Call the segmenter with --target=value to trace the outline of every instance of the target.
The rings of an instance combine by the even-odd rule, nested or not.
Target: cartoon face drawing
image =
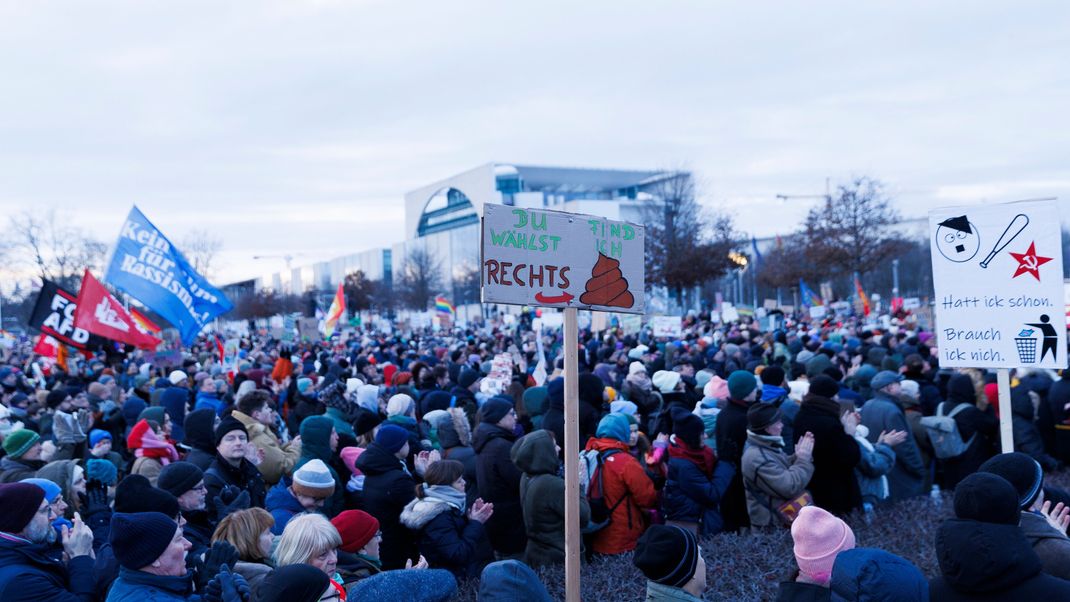
[[[977,228],[968,219],[966,215],[946,219],[940,223],[936,231],[935,240],[935,245],[943,257],[953,262],[960,263],[968,261],[976,255],[980,246],[980,237]]]

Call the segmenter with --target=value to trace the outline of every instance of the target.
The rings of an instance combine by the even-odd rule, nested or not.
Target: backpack
[[[610,506],[604,495],[603,472],[605,459],[614,454],[621,453],[621,450],[609,450],[601,453],[596,450],[586,450],[580,453],[582,467],[579,476],[581,490],[588,501],[590,512],[590,520],[583,533],[592,533],[603,529],[612,522],[612,513],[629,495],[624,495]]]
[[[953,416],[972,406],[968,404],[959,404],[949,413],[944,415],[945,402],[938,405],[936,415],[921,418],[920,423],[926,430],[936,457],[940,459],[950,459],[955,458],[965,453],[976,436],[975,432],[968,442],[963,440]]]

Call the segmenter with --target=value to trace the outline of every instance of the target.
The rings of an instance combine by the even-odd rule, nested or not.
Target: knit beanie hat
[[[651,380],[654,387],[658,389],[662,393],[669,393],[674,391],[681,378],[679,372],[660,370],[655,372]]]
[[[47,394],[45,402],[47,407],[51,409],[55,409],[70,396],[69,392],[63,387],[56,387]]]
[[[297,389],[299,393],[303,394],[307,393],[307,392],[312,385],[312,380],[306,377],[302,377],[297,380]]]
[[[839,393],[839,385],[831,377],[822,374],[810,380],[809,394],[820,397],[831,399]]]
[[[715,375],[710,380],[703,388],[703,394],[705,398],[709,398],[719,400],[728,399],[729,393],[727,381],[719,376]]]
[[[1019,496],[1013,485],[1001,476],[988,472],[976,472],[966,477],[955,487],[954,498],[954,514],[959,518],[994,524],[1019,525],[1020,519]]]
[[[20,533],[30,522],[41,507],[41,503],[45,498],[45,490],[40,486],[27,483],[8,483],[0,485],[0,508],[4,508],[0,515],[0,532],[13,533]]]
[[[152,564],[166,551],[179,527],[174,519],[162,513],[150,511],[132,514],[120,512],[113,513],[111,520],[109,540],[116,558],[121,566],[129,570],[138,570]]]
[[[168,377],[168,381],[173,385],[177,386],[184,382],[188,381],[188,375],[184,372],[180,370],[175,370],[170,373]]]
[[[171,494],[177,498],[194,488],[204,477],[203,471],[197,466],[189,462],[177,461],[166,465],[159,474],[157,482],[158,488]]]
[[[791,531],[794,544],[794,554],[800,571],[818,584],[828,584],[836,555],[840,552],[855,547],[855,534],[844,521],[821,508],[809,504],[801,509],[792,524]]]
[[[356,468],[355,464],[358,459],[364,452],[366,448],[356,447],[344,447],[338,454],[347,468],[352,475],[360,475],[362,474],[360,470]]]
[[[702,446],[702,435],[704,434],[705,428],[702,418],[687,410],[679,406],[672,406],[671,414],[673,425],[673,433],[677,438],[696,450]]]
[[[736,370],[728,377],[728,388],[732,399],[738,400],[742,400],[757,388],[757,382],[753,373],[743,370]]]
[[[138,421],[145,419],[156,423],[161,426],[165,423],[166,415],[166,409],[161,406],[154,406],[145,408],[138,417]]]
[[[624,400],[618,400],[610,403],[610,413],[618,414],[623,414],[633,416],[638,412],[638,408],[636,404],[630,401]]]
[[[630,438],[630,426],[626,418],[620,414],[608,414],[602,418],[598,424],[596,432],[596,437],[601,438],[608,438],[624,443],[628,443]]]
[[[118,476],[118,471],[116,466],[110,460],[102,459],[89,459],[86,464],[86,476],[87,480],[96,480],[108,486],[114,485]]]
[[[25,454],[35,444],[40,440],[40,435],[32,430],[26,429],[18,429],[9,434],[3,441],[3,448],[9,458],[16,459]]]
[[[680,588],[687,584],[694,576],[698,566],[699,546],[695,535],[689,531],[676,526],[662,525],[651,525],[639,539],[633,559],[633,563],[650,581],[671,587]]]
[[[153,486],[144,476],[134,474],[127,476],[119,482],[115,493],[114,506],[115,512],[132,513],[138,513],[156,511],[172,517],[177,516],[180,511],[177,499],[174,495]]]
[[[630,376],[641,372],[645,374],[647,370],[645,366],[642,362],[638,361],[634,361],[629,364],[629,368],[628,375]]]
[[[748,409],[747,416],[748,429],[753,432],[760,433],[769,426],[774,424],[781,419],[781,412],[777,407],[769,403],[757,403]]]
[[[482,416],[482,421],[491,424],[496,424],[510,412],[513,408],[513,404],[509,399],[499,396],[495,396],[485,402],[480,409]]]
[[[379,429],[375,437],[375,443],[391,454],[396,454],[408,442],[409,432],[402,427],[394,424],[387,424]]]
[[[352,423],[352,427],[356,435],[360,436],[369,432],[382,423],[382,417],[376,412],[362,411],[358,413],[357,417]]]
[[[334,493],[335,487],[335,481],[328,468],[321,459],[312,459],[293,472],[292,489],[295,494],[306,496],[318,499],[326,499]]]
[[[775,386],[781,386],[785,379],[785,371],[780,366],[772,365],[767,367],[761,372],[760,379],[763,384],[767,384]]]
[[[111,440],[112,436],[110,432],[100,429],[92,429],[89,434],[88,439],[90,449],[94,447],[102,440],[105,439]]]
[[[399,393],[390,398],[387,405],[387,416],[408,415],[414,410],[414,401],[408,394]]]
[[[329,521],[335,526],[342,540],[341,550],[351,553],[358,553],[376,535],[380,527],[379,521],[373,516],[361,510],[347,510],[340,513]]]
[[[712,371],[703,369],[695,373],[695,391],[703,391],[705,387],[712,379],[714,375]]]
[[[318,600],[324,592],[330,585],[330,578],[321,570],[312,565],[304,564],[295,564],[283,566],[269,572],[255,589],[254,599],[260,602],[300,602]]]
[[[466,366],[461,368],[458,377],[458,385],[462,388],[467,389],[477,381],[480,375],[477,372]]]
[[[246,429],[243,423],[232,416],[228,416],[223,419],[215,429],[214,433],[215,437],[215,444],[217,448],[225,436],[232,431],[239,431],[246,432]]]
[[[61,496],[62,492],[60,486],[48,479],[42,478],[26,478],[18,482],[32,484],[42,488],[44,491],[44,499],[51,503],[55,502],[57,497]]]
[[[1042,490],[1043,480],[1043,471],[1040,464],[1033,458],[1021,452],[1013,452],[995,455],[980,466],[979,471],[995,474],[1007,480],[1016,490],[1018,494],[1019,507],[1023,510],[1028,510],[1036,500]]]

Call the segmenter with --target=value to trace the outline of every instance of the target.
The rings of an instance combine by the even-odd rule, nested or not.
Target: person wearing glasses
[[[158,478],[157,487],[177,497],[181,514],[186,522],[184,528],[185,538],[193,545],[190,554],[198,556],[210,548],[212,536],[217,524],[210,520],[206,507],[206,499],[207,491],[202,470],[192,463],[181,461],[165,465]]]

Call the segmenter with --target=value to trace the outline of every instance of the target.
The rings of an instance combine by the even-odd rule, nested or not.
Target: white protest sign
[[[942,367],[1006,368],[1024,366],[1051,368],[1067,368],[1066,330],[1060,314],[1065,311],[1060,216],[1054,199],[1001,204],[935,209],[929,214],[934,282],[939,358]]]
[[[921,307],[921,302],[920,298],[916,297],[908,297],[903,300],[903,309],[908,310],[913,310],[917,309]]]
[[[563,307],[630,313],[643,313],[645,300],[645,235],[643,226],[586,215],[485,204],[482,225],[482,262],[481,281],[483,302],[550,307]]]
[[[809,312],[811,319],[821,319],[825,318],[827,314],[827,310],[826,306],[812,306],[809,308]]]
[[[739,320],[739,314],[737,309],[730,303],[723,303],[721,313],[722,322],[729,323],[734,322]]]
[[[651,325],[654,337],[663,337],[678,338],[682,336],[682,316],[655,316],[651,318]]]

